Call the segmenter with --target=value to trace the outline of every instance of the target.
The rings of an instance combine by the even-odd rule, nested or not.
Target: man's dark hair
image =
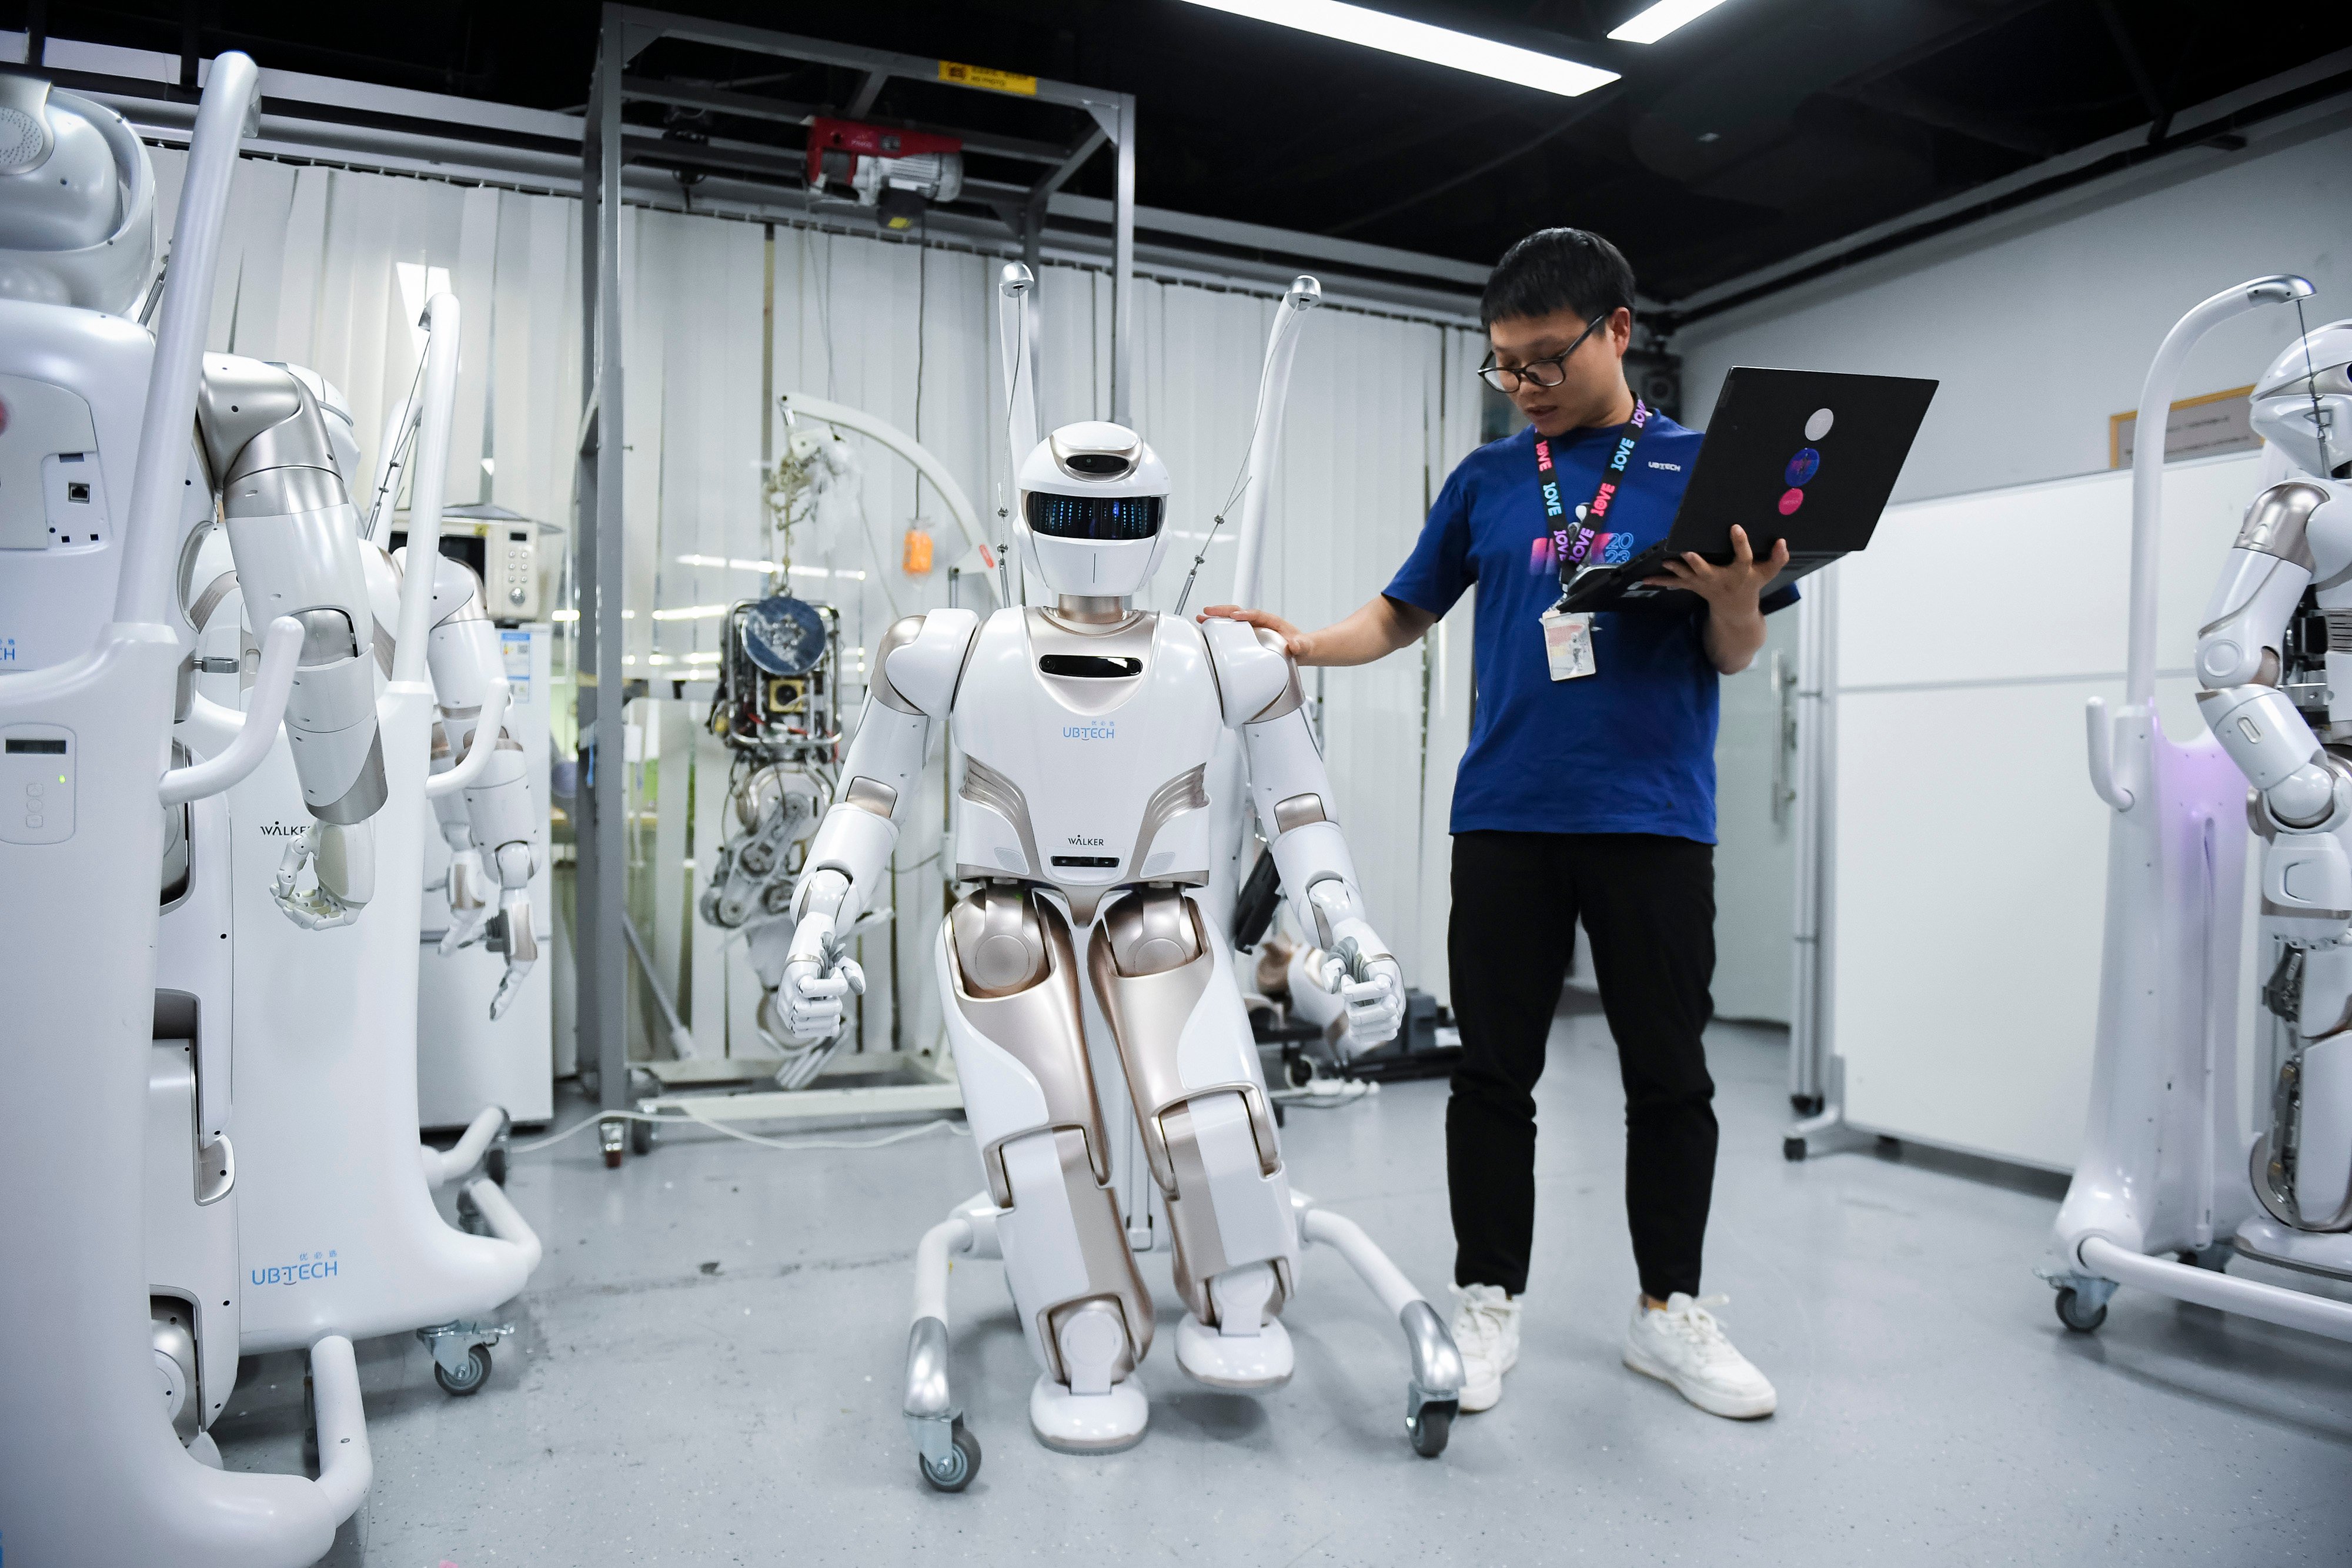
[[[1582,319],[1634,305],[1634,274],[1623,255],[1607,239],[1575,227],[1540,229],[1514,244],[1496,265],[1480,300],[1482,327],[1508,318],[1535,318],[1569,310]]]

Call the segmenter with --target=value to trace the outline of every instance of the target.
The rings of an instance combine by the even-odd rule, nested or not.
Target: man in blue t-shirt
[[[1628,1366],[1671,1384],[1702,1409],[1740,1418],[1770,1414],[1776,1394],[1696,1300],[1717,1138],[1701,1032],[1712,1015],[1714,767],[1719,676],[1745,669],[1765,640],[1763,615],[1795,599],[1793,589],[1759,597],[1787,559],[1785,543],[1759,561],[1735,527],[1735,561],[1719,568],[1693,554],[1667,563],[1658,582],[1687,591],[1588,618],[1559,613],[1561,567],[1622,561],[1667,532],[1702,437],[1636,402],[1622,374],[1635,288],[1630,266],[1606,239],[1558,227],[1522,239],[1496,265],[1481,303],[1492,353],[1481,375],[1512,398],[1531,425],[1470,455],[1447,479],[1412,554],[1383,593],[1342,621],[1309,634],[1255,609],[1210,609],[1280,632],[1301,664],[1360,665],[1413,643],[1475,584],[1476,707],[1455,788],[1448,967],[1464,1049],[1447,1111],[1448,1181],[1457,1247],[1454,1333],[1469,1373],[1462,1409],[1489,1408],[1516,1359],[1534,1222],[1535,1086],[1580,917],[1627,1092],[1626,1202],[1642,1290],[1622,1351]]]

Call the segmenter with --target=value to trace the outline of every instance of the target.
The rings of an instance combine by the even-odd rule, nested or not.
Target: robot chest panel
[[[1073,885],[1105,884],[1200,872],[1207,866],[1205,770],[1223,729],[1216,687],[1201,637],[1188,622],[1146,616],[1113,633],[1075,634],[1036,612],[1001,612],[985,625],[957,694],[952,732],[966,761],[959,789],[958,862],[980,871]]]

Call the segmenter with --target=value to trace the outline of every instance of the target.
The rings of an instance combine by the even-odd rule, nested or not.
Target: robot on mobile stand
[[[2309,331],[2273,361],[2252,391],[2252,421],[2284,478],[2254,497],[2203,617],[2196,649],[2199,706],[2209,733],[2178,744],[2162,735],[2154,701],[2163,444],[2150,435],[2135,456],[2132,599],[2126,704],[2110,718],[2101,698],[2089,705],[2093,788],[2113,810],[2098,1030],[2084,1148],[2053,1230],[2060,1267],[2042,1270],[2068,1329],[2095,1331],[2120,1284],[2352,1341],[2352,1303],[2223,1271],[2233,1252],[2305,1274],[2352,1281],[2352,319]],[[2251,1147],[2238,1117],[2239,977],[2248,828],[2260,842],[2260,932],[2270,974],[2261,998],[2282,1030]],[[2179,368],[2198,337],[2236,314],[2310,296],[2305,278],[2257,277],[2204,300],[2176,325],[2158,351],[2141,396],[2140,430],[2161,430]]]
[[[1369,1045],[1394,1035],[1403,1009],[1402,976],[1368,917],[1291,660],[1249,626],[1139,612],[1131,604],[1164,556],[1168,471],[1136,432],[1104,422],[1072,423],[1036,442],[1024,348],[1006,366],[1019,503],[1012,521],[1023,568],[1059,595],[1053,606],[938,611],[898,622],[878,647],[869,699],[793,899],[797,925],[779,1003],[796,1035],[829,1036],[863,977],[839,953],[837,934],[878,897],[935,729],[949,726],[963,762],[953,843],[956,879],[970,885],[944,919],[934,954],[944,1016],[988,1189],[924,1239],[905,1407],[930,1484],[961,1490],[980,1455],[948,1393],[944,1284],[947,1253],[1001,1254],[1024,1333],[1042,1371],[1028,1400],[1032,1428],[1046,1446],[1069,1452],[1113,1452],[1140,1440],[1149,1411],[1133,1375],[1152,1343],[1156,1315],[1117,1201],[1112,1126],[1088,1061],[1088,1019],[1114,1048],[1173,1242],[1175,1286],[1188,1311],[1175,1332],[1177,1364],[1192,1377],[1225,1390],[1269,1389],[1288,1380],[1294,1354],[1279,1315],[1295,1292],[1303,1240],[1337,1246],[1402,1317],[1414,1361],[1406,1421],[1423,1453],[1440,1451],[1459,1395],[1460,1359],[1433,1311],[1355,1226],[1293,1197],[1225,930],[1202,894],[1221,857],[1209,789],[1237,732],[1254,807],[1300,922],[1331,952],[1355,1039]],[[1001,286],[1009,315],[1027,312],[1029,275],[1014,265]]]
[[[2273,361],[2253,392],[2254,426],[2299,472],[2263,491],[2251,506],[2198,642],[2199,706],[2209,727],[2254,789],[2247,817],[2263,841],[2262,928],[2282,946],[2263,1001],[2293,1031],[2249,1158],[2252,1193],[2264,1213],[2239,1227],[2234,1246],[2243,1254],[2352,1279],[2352,865],[2345,838],[2352,829],[2352,319],[2313,330]]]

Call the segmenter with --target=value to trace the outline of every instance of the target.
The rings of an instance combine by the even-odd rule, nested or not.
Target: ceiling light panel
[[[1607,35],[1611,40],[1650,45],[1717,7],[1724,0],[1659,0]]]
[[[1578,96],[1619,78],[1616,72],[1334,0],[1190,0],[1193,4],[1564,96]]]

